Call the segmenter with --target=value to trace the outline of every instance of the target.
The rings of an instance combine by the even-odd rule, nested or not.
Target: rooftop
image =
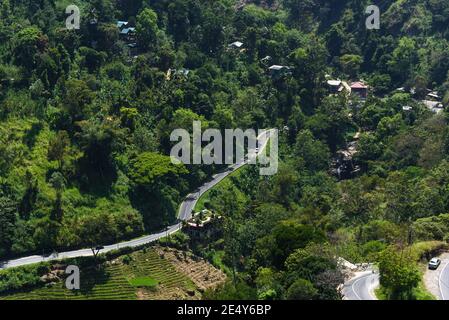
[[[187,221],[187,225],[194,228],[201,228],[210,223],[215,218],[221,219],[220,218],[222,217],[218,215],[214,215],[210,210],[205,209],[201,211],[194,213],[193,217]]]
[[[435,99],[440,99],[440,97],[437,92],[431,92],[427,94],[427,98],[428,97]]]
[[[131,32],[131,33],[134,32],[135,32],[135,28],[133,27],[129,27],[131,28],[126,28],[122,29],[120,33],[123,34],[127,34]]]
[[[342,83],[342,81],[340,80],[328,80],[327,83],[329,86],[340,86]]]
[[[363,83],[364,82],[358,81],[357,82],[353,82],[350,87],[352,88],[350,89],[368,89],[368,86]]]
[[[444,108],[442,103],[437,101],[423,100],[422,103],[431,111],[435,113],[439,113],[442,112]]]
[[[229,43],[229,47],[234,47],[239,48],[243,46],[243,43],[239,41],[236,41],[234,42],[230,44]]]
[[[121,28],[128,25],[128,22],[126,21],[117,21],[117,27],[120,28]]]
[[[269,67],[269,70],[276,70],[276,71],[284,69],[291,69],[287,66],[277,65],[273,65]]]

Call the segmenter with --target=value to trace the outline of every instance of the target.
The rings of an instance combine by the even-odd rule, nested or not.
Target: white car
[[[434,270],[438,269],[439,265],[440,267],[441,261],[441,260],[437,258],[432,258],[429,262],[428,266],[430,270],[431,269]]]

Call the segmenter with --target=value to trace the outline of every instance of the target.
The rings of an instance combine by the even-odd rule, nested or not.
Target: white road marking
[[[357,293],[354,287],[356,283],[357,283],[364,278],[365,278],[365,276],[361,276],[361,277],[355,280],[352,285],[351,288],[354,293],[359,300],[363,300]]]
[[[364,300],[357,292],[355,288],[356,284],[360,281],[363,280],[367,280],[374,275],[371,273],[365,273],[353,279],[353,282],[351,286],[351,289],[355,296],[358,300]],[[376,282],[376,278],[372,278],[371,281],[367,281],[366,289],[368,289],[368,294],[372,299],[373,300],[378,300],[376,296],[372,293],[374,293],[374,287],[375,289],[374,283]]]
[[[443,275],[445,270],[448,266],[449,265],[449,261],[447,261],[445,266],[444,267],[441,271],[439,277],[438,282],[440,293],[442,300],[446,300],[444,296],[444,294],[442,288],[442,275]]]

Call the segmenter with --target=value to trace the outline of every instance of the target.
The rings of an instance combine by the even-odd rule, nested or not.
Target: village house
[[[440,113],[444,110],[444,106],[441,100],[441,97],[438,92],[431,89],[426,89],[427,94],[426,94],[424,99],[420,101],[426,108],[436,114]],[[413,96],[415,96],[415,99],[419,99],[417,97],[418,94],[417,91],[414,87],[409,90],[403,87],[399,88],[398,88],[394,91],[399,92],[409,93]],[[413,110],[413,107],[409,106],[403,106],[402,109],[404,111],[409,112]],[[422,93],[421,96],[422,98]]]
[[[184,230],[189,236],[192,240],[196,240],[200,239],[209,238],[218,234],[220,230],[219,225],[220,227],[221,216],[213,213],[209,210],[204,209],[203,211],[197,212],[193,214],[191,219],[187,221],[184,227]]]
[[[129,43],[135,42],[136,40],[136,28],[131,26],[128,21],[117,21],[116,25],[119,30],[120,37],[124,40]]]
[[[260,59],[260,62],[265,65],[269,65],[268,64],[272,59],[272,57],[268,55],[264,57],[265,58]]]
[[[190,72],[190,70],[189,69],[181,68],[180,69],[170,68],[167,72],[166,76],[166,80],[173,80],[177,79],[181,80],[185,80],[187,79]]]
[[[244,44],[243,43],[239,41],[236,41],[228,45],[228,48],[231,49],[240,49],[242,48]]]
[[[350,88],[351,95],[354,95],[359,97],[360,99],[365,100],[367,99],[368,95],[368,91],[369,87],[362,81],[359,81],[351,83]]]
[[[327,78],[326,84],[329,94],[344,94],[348,97],[351,93],[351,88],[346,81],[343,81],[339,79],[332,79],[330,75],[326,75],[326,80]]]
[[[128,22],[126,21],[117,21],[117,29],[118,27],[121,31],[121,29],[128,26]]]
[[[436,101],[440,101],[441,98],[440,97],[437,91],[428,90],[428,92],[426,96],[426,99],[429,100]]]
[[[343,87],[342,85],[342,81],[340,80],[328,80],[327,83],[329,91],[332,94],[337,94],[341,91]]]
[[[413,110],[413,107],[409,106],[404,106],[403,105],[402,110],[408,112]]]
[[[444,109],[444,107],[442,103],[437,101],[425,100],[423,100],[422,103],[431,111],[436,114],[441,113]]]
[[[121,36],[128,42],[132,42],[136,41],[136,32],[134,27],[128,27],[130,28],[125,28],[120,31],[120,36]]]
[[[281,65],[273,65],[268,68],[268,69],[270,76],[272,76],[274,78],[282,78],[280,77],[288,76],[292,74],[292,69],[294,68],[290,67]]]
[[[444,110],[444,106],[442,102],[441,103],[441,98],[438,92],[430,89],[427,89],[427,93],[425,99],[421,101],[428,109],[434,113],[440,113]]]

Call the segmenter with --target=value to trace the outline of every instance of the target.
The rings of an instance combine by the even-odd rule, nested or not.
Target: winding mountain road
[[[438,277],[439,295],[439,299],[444,300],[449,300],[449,259],[445,258],[447,259],[441,260],[443,261],[441,266],[440,267],[442,268]]]
[[[344,284],[343,291],[343,295],[345,300],[377,300],[374,294],[374,290],[379,284],[379,274],[369,270],[370,271],[361,272],[355,277],[351,279]]]
[[[423,280],[425,286],[428,292],[429,292],[438,300],[449,300],[449,253],[445,252],[437,257],[441,259],[441,265],[435,270],[431,270],[427,268],[424,273]]]
[[[342,292],[345,300],[377,300],[374,294],[374,290],[379,284],[379,274],[370,271],[360,272],[356,273],[356,276],[349,280],[344,284]],[[427,291],[433,295],[438,300],[449,300],[449,254],[447,252],[439,256],[442,262],[438,269],[434,270],[427,269],[424,273],[423,281]]]
[[[232,165],[223,172],[215,174],[210,181],[207,182],[194,192],[188,195],[185,200],[181,203],[178,214],[178,219],[177,223],[170,226],[164,231],[141,237],[136,239],[105,246],[100,252],[103,253],[113,250],[128,247],[136,247],[153,242],[175,232],[179,231],[182,227],[182,221],[188,220],[191,216],[191,213],[195,206],[200,196],[209,190],[234,171],[247,164],[249,160],[245,160]],[[48,256],[36,255],[5,261],[0,261],[0,270],[20,266],[42,262],[60,259],[90,256],[94,255],[91,249],[81,249],[77,250],[57,253]],[[258,153],[262,152],[266,147],[270,136],[274,129],[270,129],[261,133],[258,138],[258,145],[259,149]]]

